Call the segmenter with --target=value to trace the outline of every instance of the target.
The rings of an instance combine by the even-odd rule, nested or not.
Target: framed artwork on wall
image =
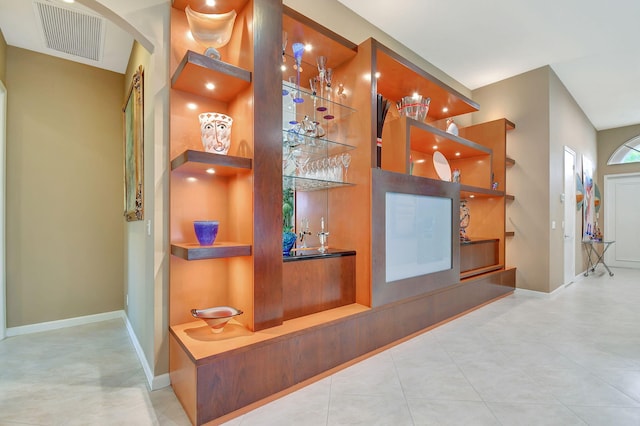
[[[583,174],[584,199],[583,210],[583,241],[590,240],[594,237],[596,224],[595,201],[595,188],[593,176],[594,172],[592,161],[584,155],[582,160]]]
[[[144,134],[143,117],[143,69],[141,65],[133,75],[129,91],[123,107],[124,151],[124,215],[127,221],[134,221],[143,220],[143,151],[144,143],[143,138]]]

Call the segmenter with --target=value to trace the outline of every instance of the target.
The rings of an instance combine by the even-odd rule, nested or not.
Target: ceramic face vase
[[[231,128],[233,120],[231,117],[220,113],[201,113],[199,117],[201,129],[201,138],[204,149],[207,152],[225,155],[228,153],[230,145],[230,140]]]

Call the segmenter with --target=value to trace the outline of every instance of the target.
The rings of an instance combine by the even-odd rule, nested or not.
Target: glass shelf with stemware
[[[348,182],[348,169],[351,162],[351,156],[348,152],[356,147],[336,141],[341,139],[345,121],[355,110],[341,104],[298,88],[296,84],[283,82],[283,179],[283,187],[301,191],[313,191],[354,185]]]
[[[305,116],[309,117],[313,121],[320,123],[320,125],[331,125],[339,122],[347,118],[357,110],[339,103],[340,95],[338,95],[338,90],[333,90],[329,93],[336,93],[331,98],[318,95],[311,92],[303,86],[298,87],[294,82],[283,82],[282,88],[283,98],[289,97],[290,101],[283,102],[284,106],[284,113],[288,116],[293,115],[296,122],[302,122]],[[325,130],[330,133],[330,128]]]
[[[330,189],[349,186],[353,186],[353,183],[339,181],[335,181],[313,178],[309,178],[298,176],[293,176],[283,175],[283,188],[290,188],[296,191],[306,192]]]

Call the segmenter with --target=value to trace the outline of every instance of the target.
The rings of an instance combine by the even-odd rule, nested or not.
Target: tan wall
[[[516,129],[507,133],[507,155],[515,160],[516,164],[507,170],[506,192],[515,195],[515,200],[507,202],[506,228],[515,231],[515,236],[506,239],[506,265],[518,267],[516,281],[518,288],[548,292],[549,260],[549,166],[549,68],[543,67],[484,87],[473,91],[473,99],[480,104],[480,111],[473,114],[474,124],[505,117],[515,123]]]
[[[596,131],[580,108],[550,67],[546,66],[473,91],[473,99],[480,104],[480,111],[473,114],[474,124],[504,116],[516,124],[516,129],[508,134],[507,155],[516,160],[516,165],[507,170],[507,193],[515,194],[515,200],[507,204],[507,228],[515,230],[515,236],[507,239],[507,264],[518,267],[517,284],[518,288],[547,292],[553,291],[563,284],[564,272],[563,206],[560,201],[564,183],[564,145],[570,146],[577,154],[577,170],[581,170],[582,154],[596,161]],[[576,211],[576,275],[584,270],[585,256],[581,246],[582,222],[581,212]],[[556,228],[552,229],[552,222],[556,223]]]
[[[608,195],[604,193],[604,176],[609,175],[631,173],[640,173],[640,163],[635,163],[615,165],[607,165],[610,156],[625,142],[634,137],[640,135],[640,125],[633,125],[624,127],[599,131],[597,135],[598,142],[597,165],[598,172],[597,179],[598,185],[601,191],[602,202],[598,222],[601,230],[604,232],[604,218],[606,214],[606,210],[604,206],[604,199]]]
[[[561,224],[564,218],[564,205],[560,202],[564,184],[564,146],[571,148],[576,154],[576,168],[582,177],[582,164],[583,156],[590,159],[595,167],[594,176],[599,174],[596,163],[597,155],[597,132],[584,113],[555,73],[550,71],[550,115],[551,119],[550,138],[550,156],[549,163],[550,177],[549,182],[550,218],[558,224],[555,230],[551,230],[549,245],[550,259],[550,292],[564,284],[564,233]],[[575,250],[576,256],[575,271],[576,275],[581,274],[587,268],[587,259],[582,243],[582,210],[575,210],[576,217],[575,242]]]
[[[8,121],[7,126],[7,326],[11,327],[119,310],[123,308],[123,256],[122,119],[121,115],[123,75],[9,46],[7,52]]]

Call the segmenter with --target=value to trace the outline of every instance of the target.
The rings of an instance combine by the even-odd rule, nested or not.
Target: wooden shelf
[[[201,246],[195,243],[175,243],[171,244],[171,254],[186,260],[198,260],[224,258],[240,256],[251,256],[251,245],[232,242],[217,242],[210,246]]]
[[[318,72],[315,60],[318,56],[324,56],[327,60],[326,67],[334,69],[354,58],[357,53],[357,45],[325,27],[311,20],[305,16],[285,5],[283,9],[282,28],[287,34],[288,43],[285,52],[286,60],[285,65],[288,69],[283,76],[283,80],[287,80],[286,76],[295,74],[292,68],[294,61],[291,48],[293,43],[300,42],[313,45],[313,54],[303,54],[302,63],[301,82],[307,82],[301,85],[306,87],[310,78],[315,77]]]
[[[230,176],[250,172],[252,165],[252,159],[248,158],[215,154],[202,151],[190,150],[186,150],[171,161],[171,170],[184,173],[207,174],[207,170],[212,169],[215,171],[215,176]]]
[[[485,267],[471,270],[467,271],[460,274],[461,281],[466,279],[490,272],[504,269],[504,265],[493,265]]]
[[[172,78],[171,83],[172,88],[190,93],[215,99],[225,102],[229,102],[241,91],[250,85],[251,79],[251,72],[235,66],[192,51],[187,51],[181,62],[178,66]],[[204,85],[210,82],[215,85],[215,90],[207,90]]]
[[[516,127],[515,123],[514,123],[507,119],[505,119],[506,129],[507,131],[512,130],[514,130]]]
[[[449,133],[432,126],[407,117],[399,118],[406,120],[410,135],[410,149],[413,150],[430,154],[436,151],[433,147],[437,145],[437,151],[441,152],[447,159],[458,159],[490,155],[492,154],[491,149],[474,142]]]
[[[505,237],[511,237],[515,236],[515,232],[513,231],[506,231],[505,233]]]
[[[236,321],[232,319],[219,334],[214,334],[202,320],[171,326],[170,331],[197,366],[209,358],[223,354],[227,356],[229,351],[241,349],[252,345],[267,344],[274,339],[280,338],[289,334],[300,332],[311,327],[317,326],[371,310],[371,309],[356,303],[347,305],[283,322],[281,326],[273,327],[264,332],[251,332]]]
[[[469,196],[473,195],[473,198],[482,198],[501,197],[505,196],[504,191],[493,190],[469,185],[460,185],[460,198],[472,198]]]
[[[393,102],[397,102],[404,96],[409,96],[414,93],[430,97],[431,101],[427,119],[436,120],[476,111],[479,109],[479,105],[475,102],[434,77],[399,55],[375,40],[372,40],[375,54],[375,71],[381,73],[374,86],[374,90]],[[447,112],[442,111],[446,106]]]
[[[505,197],[505,199],[511,201],[515,200],[515,196],[510,194],[506,194]]]
[[[507,167],[511,167],[515,165],[516,163],[517,162],[513,159],[509,157],[506,157],[505,159],[505,163]]]

